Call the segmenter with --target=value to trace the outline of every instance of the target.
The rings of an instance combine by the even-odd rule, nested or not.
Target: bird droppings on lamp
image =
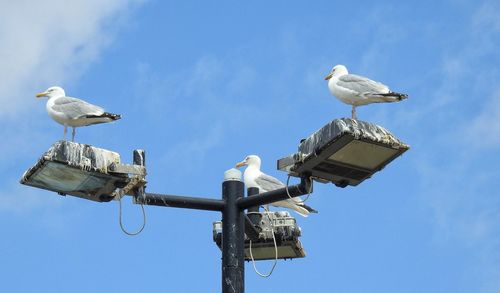
[[[316,181],[325,183],[331,182],[340,187],[355,186],[369,178],[375,173],[381,170],[388,164],[408,150],[409,146],[400,140],[383,127],[367,122],[346,118],[333,120],[305,139],[299,145],[298,152],[277,161],[278,169],[287,172],[290,176],[301,177],[311,177]]]
[[[58,141],[52,145],[48,151],[44,153],[34,166],[28,169],[23,175],[20,181],[23,184],[38,188],[56,192],[62,195],[70,195],[94,201],[105,202],[112,200],[114,198],[113,193],[117,188],[121,188],[128,184],[130,180],[128,174],[134,174],[145,176],[146,170],[141,166],[121,164],[119,153],[88,145],[65,141]]]

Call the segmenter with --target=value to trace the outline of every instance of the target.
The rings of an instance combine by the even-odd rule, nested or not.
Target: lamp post
[[[120,164],[120,157],[117,153],[87,145],[63,141],[56,142],[35,165],[26,171],[21,178],[21,183],[38,188],[54,191],[62,195],[70,195],[98,202],[106,202],[125,194],[133,196],[136,204],[215,211],[222,213],[222,293],[243,293],[244,287],[245,236],[253,240],[258,240],[260,234],[256,227],[260,223],[259,206],[307,194],[312,190],[312,180],[323,182],[331,182],[340,187],[350,185],[355,186],[382,169],[389,163],[409,149],[409,146],[403,143],[386,130],[381,127],[365,122],[345,118],[334,120],[301,142],[298,152],[278,161],[278,169],[286,172],[291,176],[300,177],[301,183],[260,194],[257,188],[249,188],[247,197],[244,196],[244,187],[240,170],[232,169],[225,172],[222,187],[222,199],[205,198],[151,193],[145,192],[145,151],[136,149],[133,154],[133,165]],[[293,257],[294,253],[283,255],[283,259]],[[244,211],[249,210],[248,217]]]
[[[223,234],[222,239],[222,293],[239,292],[244,292],[244,237],[245,231],[243,210],[239,209],[237,205],[238,200],[244,196],[244,185],[241,179],[241,172],[235,169],[226,171],[224,181],[222,185],[222,196],[225,203],[225,207],[222,213]]]

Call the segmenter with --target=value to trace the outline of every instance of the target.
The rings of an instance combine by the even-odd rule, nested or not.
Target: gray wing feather
[[[285,186],[282,182],[275,178],[266,174],[262,173],[262,174],[258,176],[255,180],[255,181],[263,190],[268,191],[276,190],[277,189],[282,188]]]
[[[98,106],[91,104],[79,99],[70,97],[62,97],[57,99],[56,99],[52,108],[53,110],[64,113],[67,117],[73,119],[77,119],[89,115],[94,115],[98,116],[104,114],[104,109]]]
[[[338,80],[337,85],[352,90],[361,94],[364,93],[372,93],[376,94],[379,93],[386,93],[390,90],[387,86],[379,82],[374,81],[364,77],[352,74],[346,74],[348,75],[341,76]]]

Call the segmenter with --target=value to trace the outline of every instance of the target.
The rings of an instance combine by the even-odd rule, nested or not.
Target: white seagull
[[[48,88],[45,92],[37,93],[35,97],[48,97],[46,108],[49,115],[52,119],[64,126],[64,140],[66,140],[67,128],[68,126],[72,127],[72,141],[74,141],[75,131],[75,127],[87,126],[95,124],[111,122],[120,119],[121,115],[106,112],[101,107],[91,104],[79,99],[66,96],[63,88],[56,86]]]
[[[407,98],[408,95],[390,91],[387,85],[369,79],[365,77],[352,74],[349,74],[347,68],[343,65],[336,65],[325,78],[328,82],[328,86],[331,93],[333,95],[343,102],[352,106],[352,118],[357,120],[356,113],[356,106],[359,106],[374,103],[384,103],[397,102]]]
[[[244,172],[244,181],[246,188],[257,187],[261,193],[283,188],[285,185],[277,179],[260,171],[261,159],[255,155],[249,155],[242,161],[236,164],[237,168],[244,166],[248,166]],[[307,217],[311,213],[317,213],[317,211],[306,205],[298,198],[294,196],[294,198],[271,203],[273,206],[289,208],[294,210],[302,216]]]

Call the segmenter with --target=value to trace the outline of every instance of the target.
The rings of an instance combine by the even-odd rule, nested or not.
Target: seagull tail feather
[[[109,119],[108,121],[104,120],[105,121],[97,122],[100,123],[114,121],[121,119],[121,115],[117,114],[110,113],[108,112],[104,112],[103,114],[99,115],[86,115],[85,118],[102,118]]]
[[[297,213],[304,217],[306,217],[311,213],[318,213],[318,211],[309,206],[302,203],[303,204],[297,205],[296,204],[293,208]]]
[[[388,102],[392,102],[401,101],[408,98],[408,95],[406,94],[394,92],[388,92],[390,93],[382,94],[378,94],[381,96],[390,98],[391,99],[386,101]],[[395,97],[395,101],[394,99]]]
[[[302,207],[306,209],[309,213],[318,213],[318,211],[307,205],[306,204],[302,204]]]
[[[105,112],[100,116],[102,117],[109,118],[114,121],[117,120],[121,119],[121,115],[119,114],[115,114],[107,112]]]

